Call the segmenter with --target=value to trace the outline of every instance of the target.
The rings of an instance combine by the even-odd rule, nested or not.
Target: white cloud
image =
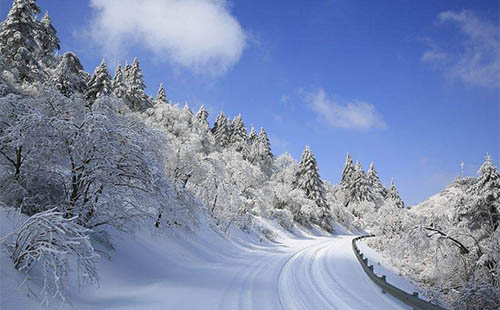
[[[90,38],[108,53],[123,56],[125,50],[131,47],[141,47],[153,53],[157,58],[177,64],[199,73],[221,74],[225,72],[239,60],[245,47],[246,36],[237,19],[230,14],[226,0],[91,0],[90,5],[95,14],[90,23]]]
[[[449,77],[460,80],[465,83],[475,85],[491,88],[500,88],[500,62],[499,51],[500,43],[497,25],[487,20],[481,19],[472,12],[468,11],[455,12],[451,11],[446,11],[439,14],[438,18],[441,24],[448,23],[456,25],[462,37],[460,40],[451,42],[446,48],[440,47],[436,44],[432,43],[429,49],[422,56],[422,61],[431,62],[439,66]]]
[[[313,111],[317,114],[318,118],[329,126],[348,129],[353,129],[366,130],[374,128],[387,128],[387,126],[383,120],[382,116],[377,112],[374,105],[364,102],[356,100],[351,101],[344,104],[328,98],[326,93],[323,89],[319,89],[318,91],[307,96],[307,100]]]

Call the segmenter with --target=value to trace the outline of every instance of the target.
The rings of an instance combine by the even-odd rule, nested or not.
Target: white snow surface
[[[365,258],[368,258],[368,264],[374,266],[374,273],[378,276],[386,275],[386,281],[390,284],[404,291],[409,294],[415,292],[419,292],[419,298],[427,301],[429,300],[426,296],[422,295],[422,290],[417,286],[411,282],[398,272],[392,265],[389,258],[383,256],[372,248],[371,248],[363,241],[357,243],[358,247],[363,254]]]
[[[98,287],[78,288],[76,279],[72,279],[68,285],[68,294],[73,306],[66,304],[61,307],[55,302],[48,309],[140,309],[145,310],[162,309],[281,309],[396,310],[409,308],[385,294],[365,275],[351,248],[351,241],[354,236],[344,232],[337,226],[337,235],[326,235],[317,231],[296,230],[294,235],[284,231],[270,222],[264,222],[277,234],[274,242],[262,241],[254,235],[235,230],[230,238],[213,230],[209,225],[204,225],[194,234],[183,233],[155,236],[146,231],[138,231],[134,235],[112,232],[111,237],[115,250],[106,250],[112,259],[101,258],[99,262],[100,283]],[[23,274],[14,270],[7,255],[3,252],[0,256],[0,309],[45,309],[34,299],[26,296],[26,290],[18,287],[24,278]],[[12,230],[13,218],[0,209],[0,237]],[[96,249],[105,250],[95,242]],[[32,286],[38,285],[35,278]]]

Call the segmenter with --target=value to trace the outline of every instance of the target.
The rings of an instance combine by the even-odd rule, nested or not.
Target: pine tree
[[[295,174],[295,179],[292,186],[296,189],[300,189],[304,191],[307,198],[315,202],[318,209],[319,218],[317,223],[325,229],[329,231],[333,231],[333,227],[330,220],[329,210],[330,210],[325,197],[325,190],[323,182],[321,179],[319,174],[316,160],[309,147],[307,145],[301,157],[301,161]]]
[[[231,128],[232,128],[232,132],[230,138],[230,142],[233,147],[237,152],[241,152],[244,158],[248,158],[249,154],[249,150],[247,141],[248,139],[248,135],[240,113],[233,120]]]
[[[368,183],[372,188],[372,192],[375,196],[377,198],[381,199],[385,199],[386,193],[387,195],[387,191],[385,188],[381,183],[377,172],[375,169],[374,164],[375,163],[371,162],[368,170],[366,175],[367,177]]]
[[[126,94],[126,90],[127,88],[125,84],[123,76],[122,67],[120,63],[118,63],[112,83],[112,85],[113,93],[119,98],[124,98]]]
[[[154,101],[157,104],[167,104],[168,102],[164,88],[163,83],[160,83],[159,89],[158,90],[157,95]]]
[[[258,152],[258,159],[261,169],[266,175],[270,176],[272,172],[273,157],[274,157],[271,150],[271,146],[270,141],[266,132],[262,126],[256,143]]]
[[[123,82],[124,82],[126,86],[128,86],[128,82],[130,77],[131,69],[131,65],[126,60],[125,65],[123,68]]]
[[[188,104],[186,100],[184,103],[183,109],[183,113],[186,115],[191,119],[192,119],[194,115],[191,109],[190,109]]]
[[[374,201],[374,196],[372,192],[372,189],[368,182],[367,174],[363,170],[360,162],[357,161],[354,171],[352,175],[352,180],[348,184],[347,188],[348,198],[347,204],[353,202],[358,203],[364,201]]]
[[[351,186],[350,184],[353,178],[354,170],[355,172],[355,167],[352,158],[349,153],[347,153],[344,166],[342,173],[340,185],[345,190]]]
[[[465,206],[465,211],[461,211],[461,215],[468,218],[468,224],[471,229],[485,229],[490,233],[496,230],[500,224],[500,174],[498,170],[493,164],[491,157],[488,153],[485,160],[485,161],[478,170],[479,177],[471,186],[467,191],[472,201],[469,206]]]
[[[230,143],[231,129],[229,123],[229,121],[222,111],[221,113],[216,116],[216,120],[214,126],[215,127],[211,129],[214,135],[215,141],[218,146],[223,148],[227,147]]]
[[[401,198],[395,185],[394,180],[392,177],[390,188],[388,189],[386,199],[389,200],[394,203],[397,207],[402,208],[404,207],[404,203]]]
[[[149,102],[148,97],[145,93],[144,90],[146,87],[143,81],[143,76],[138,59],[136,57],[130,69],[126,69],[126,77],[124,76],[127,87],[126,97],[127,99],[127,103],[132,111],[142,111],[146,109],[151,105]]]
[[[37,34],[40,28],[39,22],[35,20],[33,16],[39,13],[40,9],[37,5],[34,0],[15,0],[9,12],[6,20],[1,24],[0,31],[0,52],[3,57],[3,67],[13,73],[19,81],[28,82],[39,81],[43,79],[44,73],[36,57],[42,53],[36,39]]]
[[[198,111],[195,118],[197,123],[203,128],[209,128],[208,118],[209,114],[205,109],[203,104]]]
[[[256,142],[258,137],[254,126],[252,124],[250,134],[249,133],[249,138],[248,140],[250,145],[252,145]]]
[[[103,59],[100,65],[96,68],[87,85],[87,90],[86,88],[85,94],[88,104],[90,105],[98,98],[102,96],[108,95],[112,93],[112,85],[111,78],[107,69],[107,65]]]
[[[75,93],[83,93],[87,86],[85,81],[88,75],[84,70],[79,60],[75,54],[68,52],[63,55],[50,80],[50,84],[56,87],[61,93],[67,97],[69,97]]]
[[[57,31],[53,26],[50,17],[47,11],[39,24],[37,33],[35,37],[40,48],[38,57],[45,66],[49,68],[55,66],[56,59],[54,56],[54,50],[60,50],[60,41],[57,35]]]

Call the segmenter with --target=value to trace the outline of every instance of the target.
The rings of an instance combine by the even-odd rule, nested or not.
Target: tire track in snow
[[[277,290],[279,298],[280,305],[283,310],[298,309],[324,309],[322,308],[313,307],[311,304],[305,304],[304,301],[299,298],[293,298],[302,295],[301,290],[297,290],[297,289],[293,284],[293,279],[294,278],[290,279],[287,274],[293,263],[297,260],[299,256],[303,255],[312,249],[319,246],[320,247],[328,243],[333,242],[330,240],[319,243],[320,244],[316,243],[310,246],[308,246],[296,252],[285,261],[280,270],[278,277],[277,286]],[[291,305],[287,304],[286,300],[293,300],[295,304]],[[284,298],[285,292],[289,295],[287,299]],[[282,288],[284,287],[288,288],[285,290]],[[312,260],[315,258],[311,258]],[[300,308],[298,307],[300,304]],[[334,309],[336,309],[333,305]]]

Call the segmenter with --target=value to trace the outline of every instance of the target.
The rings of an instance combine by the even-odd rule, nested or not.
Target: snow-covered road
[[[374,285],[364,273],[354,255],[351,248],[352,236],[338,236],[334,237],[319,237],[306,240],[296,240],[288,245],[290,250],[283,253],[268,253],[264,255],[254,257],[251,264],[242,265],[240,271],[235,274],[229,286],[224,288],[224,293],[221,302],[214,308],[221,309],[239,309],[243,310],[258,309],[299,309],[378,310],[407,309],[407,307],[394,300],[389,296],[382,294],[380,289]]]

